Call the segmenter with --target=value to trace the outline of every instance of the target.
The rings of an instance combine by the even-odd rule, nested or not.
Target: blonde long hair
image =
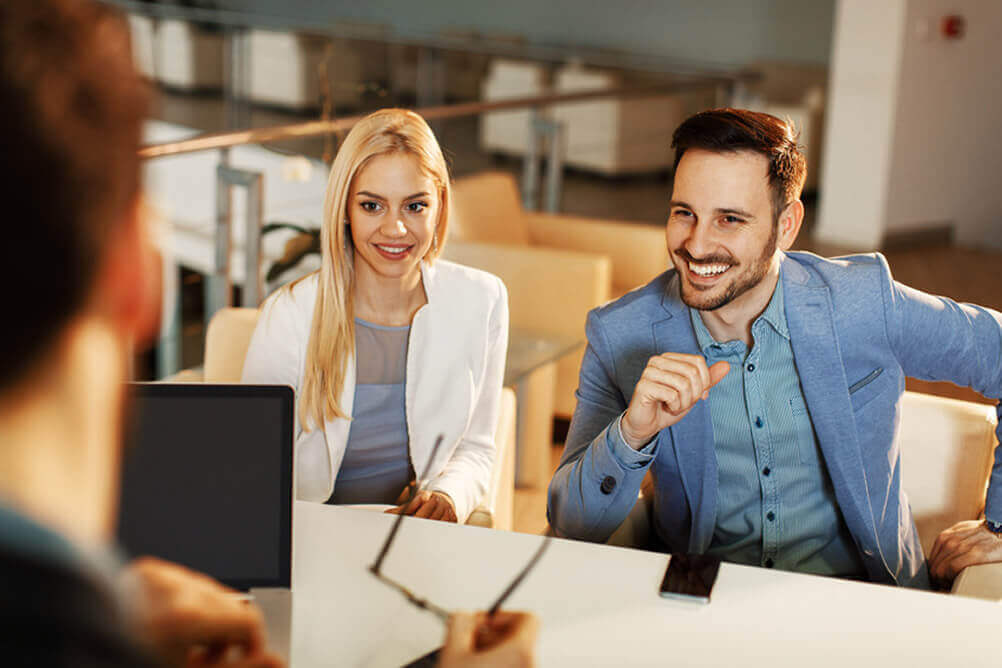
[[[355,125],[344,140],[333,162],[325,195],[323,226],[321,232],[322,264],[319,274],[318,289],[305,363],[305,374],[299,397],[299,418],[304,430],[322,426],[326,420],[350,417],[342,409],[338,400],[343,388],[348,367],[354,354],[353,251],[347,221],[347,208],[351,185],[356,175],[373,157],[394,153],[406,153],[415,157],[424,173],[435,182],[439,190],[439,214],[434,233],[435,241],[424,259],[430,263],[441,253],[447,232],[451,194],[447,164],[433,132],[423,118],[412,111],[401,109],[385,109],[370,114]]]

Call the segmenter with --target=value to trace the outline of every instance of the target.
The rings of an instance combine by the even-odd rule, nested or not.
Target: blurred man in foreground
[[[106,6],[83,0],[7,0],[0,5],[0,196],[4,204],[7,237],[0,246],[0,274],[7,289],[4,325],[0,330],[0,592],[1,643],[5,665],[126,666],[167,665],[279,666],[283,662],[267,649],[260,612],[209,578],[156,559],[133,562],[125,576],[108,545],[114,532],[123,417],[123,381],[127,378],[132,344],[149,340],[156,329],[159,306],[159,264],[140,223],[140,166],[137,154],[148,103],[147,88],[132,69],[128,36],[121,18]],[[531,662],[536,622],[525,615],[500,616],[491,623],[460,614],[451,623],[442,665],[510,665]],[[500,640],[478,651],[472,637],[488,628]]]

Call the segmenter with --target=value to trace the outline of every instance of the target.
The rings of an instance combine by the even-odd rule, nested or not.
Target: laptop
[[[291,588],[291,530],[293,491],[293,390],[286,386],[130,383],[130,419],[126,431],[118,538],[129,557],[151,555],[175,562],[209,575],[234,589]]]

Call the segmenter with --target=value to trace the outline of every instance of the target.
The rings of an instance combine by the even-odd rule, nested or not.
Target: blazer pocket
[[[848,389],[853,410],[857,412],[879,395],[886,389],[888,376],[883,375],[884,368],[877,367],[850,385]]]

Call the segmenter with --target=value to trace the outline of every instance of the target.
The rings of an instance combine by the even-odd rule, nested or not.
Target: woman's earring
[[[438,250],[438,244],[437,229],[433,234],[432,252],[437,252]]]

